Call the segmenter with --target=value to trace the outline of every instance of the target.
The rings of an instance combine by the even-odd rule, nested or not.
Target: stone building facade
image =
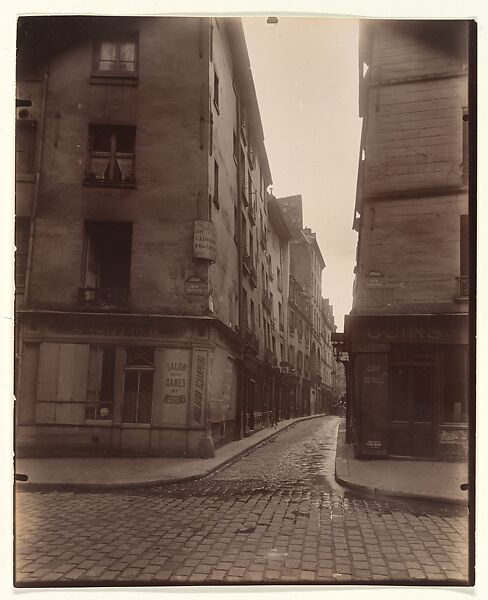
[[[468,234],[470,229],[468,152],[470,99],[468,76],[468,23],[463,21],[371,21],[361,23],[360,48],[360,111],[363,121],[354,227],[359,233],[353,308],[345,323],[345,346],[350,362],[350,403],[354,443],[359,456],[409,456],[447,459],[466,457],[468,449],[469,381],[468,311],[470,291]]]

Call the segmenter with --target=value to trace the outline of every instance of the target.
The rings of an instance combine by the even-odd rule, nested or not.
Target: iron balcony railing
[[[92,288],[89,287],[85,288],[79,288],[79,303],[88,306],[95,306],[99,307],[104,306],[122,306],[127,304],[128,296],[128,290],[124,288],[109,288],[105,287],[97,288]]]

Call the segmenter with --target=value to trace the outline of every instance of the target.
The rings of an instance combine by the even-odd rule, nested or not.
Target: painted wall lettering
[[[192,379],[192,398],[191,415],[193,423],[199,425],[203,423],[204,405],[206,386],[208,352],[201,350],[195,350],[193,354]]]
[[[188,393],[189,387],[189,377],[188,350],[166,349],[164,350],[162,395],[164,422],[170,424],[177,424],[182,425],[186,424],[187,420]]]

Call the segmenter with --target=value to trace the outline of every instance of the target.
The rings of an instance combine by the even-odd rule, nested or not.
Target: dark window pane
[[[423,368],[413,368],[411,371],[411,378],[413,405],[413,420],[419,422],[426,422],[432,420],[432,370],[427,367]]]
[[[37,121],[18,121],[16,128],[16,168],[17,174],[34,174],[34,166],[37,135]]]
[[[133,423],[137,422],[137,407],[138,391],[139,375],[138,371],[127,371],[125,374],[124,397],[123,414],[123,422],[129,423]]]
[[[101,418],[111,418],[112,414],[112,407],[114,399],[115,358],[115,348],[111,347],[107,347],[103,349],[103,356],[100,389],[100,409],[99,414]]]
[[[461,423],[467,423],[468,378],[468,357],[467,350],[462,347],[453,347],[445,350],[444,357],[444,422]]]
[[[117,152],[122,153],[134,153],[135,127],[126,127],[120,127],[114,128],[114,133],[116,134],[117,146]]]
[[[97,152],[110,152],[111,148],[111,137],[113,132],[111,127],[97,125],[91,127],[92,143],[92,149]]]
[[[139,407],[138,423],[151,423],[152,394],[153,380],[153,371],[140,371]]]
[[[408,372],[406,368],[398,367],[394,367],[392,370],[392,420],[397,421],[408,421],[409,417],[408,392]]]

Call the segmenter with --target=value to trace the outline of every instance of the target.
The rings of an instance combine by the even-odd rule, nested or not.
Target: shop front
[[[227,348],[221,348],[222,336],[215,321],[179,318],[47,313],[21,315],[22,353],[20,359],[22,382],[16,403],[16,447],[21,453],[38,454],[125,454],[175,456],[199,456],[210,434],[217,401],[225,408],[224,418],[230,421],[235,419],[236,376],[234,372],[233,347],[230,339]],[[220,366],[220,354],[228,356],[229,373]]]
[[[408,457],[449,459],[466,459],[468,451],[468,405],[469,385],[468,320],[466,315],[393,315],[389,316],[347,316],[343,349],[349,353],[351,370],[350,393],[353,439],[357,456],[368,457],[404,456]]]

